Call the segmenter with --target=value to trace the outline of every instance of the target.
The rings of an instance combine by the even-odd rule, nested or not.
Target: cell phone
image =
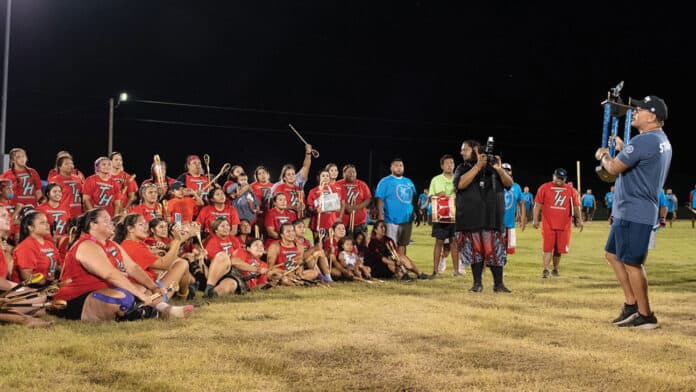
[[[174,216],[175,224],[180,225],[181,225],[181,213],[175,213]]]

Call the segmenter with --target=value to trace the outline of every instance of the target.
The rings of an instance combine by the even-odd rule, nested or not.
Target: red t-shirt
[[[197,201],[190,197],[183,197],[182,199],[174,198],[168,201],[167,207],[170,215],[170,219],[173,223],[175,221],[174,217],[176,212],[181,214],[181,221],[184,223],[191,223],[193,219],[195,207],[197,206]]]
[[[220,217],[225,217],[230,225],[238,225],[240,221],[238,214],[235,208],[226,204],[222,210],[218,210],[214,205],[207,205],[201,209],[196,220],[206,232],[212,232],[211,225],[214,220]]]
[[[9,273],[8,268],[8,267],[5,256],[4,257],[4,252],[0,250],[0,278],[6,279]]]
[[[36,208],[37,204],[36,191],[41,190],[42,186],[41,180],[35,169],[28,168],[25,170],[14,169],[14,173],[12,169],[6,170],[0,177],[12,181],[13,187],[13,196],[12,203],[15,204],[20,203],[24,205],[31,205]]]
[[[277,257],[275,263],[280,269],[285,270],[292,268],[293,262],[297,257],[301,257],[302,253],[298,247],[294,242],[292,246],[283,246],[281,241],[278,241],[279,248],[279,252]]]
[[[65,259],[61,279],[64,281],[71,278],[70,283],[60,288],[54,299],[69,300],[76,298],[86,293],[109,287],[107,282],[87,271],[76,257],[76,254],[80,244],[85,241],[92,241],[102,248],[110,263],[122,273],[126,276],[126,271],[122,261],[123,259],[120,250],[111,240],[107,240],[104,245],[95,240],[88,234],[84,233],[70,249]]]
[[[352,182],[348,182],[344,180],[337,181],[336,183],[340,190],[341,196],[341,200],[347,204],[352,204],[356,205],[372,198],[372,194],[367,184],[360,180],[356,180]],[[367,209],[363,207],[362,209],[356,210],[354,214],[354,225],[356,226],[367,222]],[[350,214],[344,214],[342,221],[347,224],[350,222]]]
[[[303,193],[300,187],[294,184],[280,183],[276,187],[273,192],[273,196],[279,193],[283,193],[286,195],[288,208],[297,209],[300,203],[304,204]]]
[[[10,229],[10,236],[16,239],[19,232],[19,226],[20,226],[19,222],[15,222],[14,216],[15,210],[15,203],[14,205],[11,200],[9,201],[0,201],[0,208],[4,208],[7,212],[9,217]]]
[[[331,251],[332,244],[330,238],[326,238],[323,243],[323,247],[324,251],[328,254],[332,254],[336,257],[338,257],[339,250],[338,247],[338,242],[339,241],[334,238],[333,243],[333,251]]]
[[[535,197],[535,202],[542,205],[542,224],[544,228],[555,230],[565,230],[570,228],[572,218],[571,213],[572,208],[579,205],[577,194],[572,187],[566,184],[557,187],[553,182],[548,182],[543,184],[539,187]]]
[[[315,187],[309,193],[307,199],[307,203],[312,206],[316,207],[315,201],[318,201],[322,194],[327,195],[331,193],[339,194],[339,188],[334,185],[323,186],[321,190],[319,186]],[[335,211],[331,212],[321,212],[320,228],[327,230],[332,227],[341,211]],[[317,227],[317,215],[313,215],[310,221],[310,227],[312,231],[316,231]]]
[[[126,252],[150,277],[154,282],[155,278],[155,273],[151,268],[152,264],[159,258],[151,252],[146,244],[142,241],[124,240],[121,244],[121,246]]]
[[[239,248],[234,251],[232,255],[234,257],[236,257],[242,260],[246,263],[256,268],[267,268],[267,264],[264,262],[255,258],[247,251],[243,248]],[[262,275],[260,276],[255,273],[244,271],[240,271],[244,277],[248,279],[247,284],[251,290],[257,286],[264,285],[267,283],[267,275]]]
[[[238,238],[230,235],[222,238],[217,235],[213,234],[208,239],[206,242],[205,247],[209,260],[213,260],[216,255],[220,252],[224,252],[230,257],[234,251],[234,250],[242,248],[242,245]]]
[[[63,264],[58,250],[51,239],[44,239],[43,244],[33,237],[29,236],[19,243],[13,252],[14,264],[11,280],[18,282],[22,281],[19,274],[20,269],[31,269],[35,273],[40,273],[44,275],[45,279],[50,280],[57,278],[57,268]]]
[[[125,206],[130,194],[136,193],[138,189],[137,183],[134,178],[132,179],[133,176],[124,171],[122,171],[117,174],[112,173],[112,177],[120,185],[122,197],[121,195],[122,206],[126,207]],[[123,192],[124,186],[127,187],[125,193]]]
[[[271,208],[267,213],[265,217],[264,226],[273,228],[276,233],[280,234],[279,231],[280,226],[284,223],[290,223],[294,222],[297,218],[295,212],[287,209],[281,211],[276,208]]]
[[[53,233],[56,237],[67,234],[67,230],[68,222],[71,217],[70,212],[66,209],[64,205],[60,205],[57,207],[51,207],[48,202],[44,202],[36,208],[39,211],[46,215],[49,224],[53,229]]]
[[[191,189],[195,191],[202,191],[203,188],[207,186],[208,182],[208,177],[205,175],[197,176],[193,176],[187,173],[184,173],[177,179],[183,183],[184,183],[185,187]]]
[[[271,196],[271,191],[273,183],[269,182],[265,183],[254,182],[250,184],[252,191],[256,197],[259,201],[262,212],[266,212],[269,208]]]
[[[110,216],[113,216],[115,212],[115,202],[121,198],[121,188],[117,181],[111,176],[106,180],[102,179],[96,174],[86,178],[83,188],[83,196],[90,196],[90,201],[93,207],[99,207],[103,208],[108,212]]]
[[[147,178],[149,179],[145,179],[141,184],[141,188],[144,185],[148,184],[152,184],[159,185],[151,178]],[[166,177],[166,181],[167,189],[176,181],[175,179],[170,177]]]
[[[48,183],[56,183],[60,185],[62,193],[61,205],[69,210],[71,217],[79,216],[83,211],[82,203],[83,181],[78,177],[73,175],[68,177],[59,174],[48,178]]]
[[[131,206],[128,211],[130,213],[136,213],[142,215],[148,224],[154,218],[162,217],[160,207],[157,203],[154,207],[150,207],[143,203],[135,206]]]

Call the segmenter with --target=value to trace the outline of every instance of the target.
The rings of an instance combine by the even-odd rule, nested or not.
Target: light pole
[[[7,115],[6,111],[7,105],[7,92],[8,78],[9,56],[11,20],[11,6],[12,2],[11,0],[7,0],[6,19],[5,41],[4,54],[3,79],[2,101],[0,125],[0,165],[4,171],[6,166],[5,159],[5,149],[6,129]]]
[[[108,156],[113,152],[113,132],[114,114],[114,110],[119,106],[121,102],[124,102],[128,100],[128,93],[122,92],[119,96],[117,101],[113,98],[109,98],[109,104],[108,127]]]

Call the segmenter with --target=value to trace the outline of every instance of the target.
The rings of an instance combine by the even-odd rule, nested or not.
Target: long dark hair
[[[69,245],[70,248],[80,237],[84,233],[90,233],[90,223],[96,223],[99,212],[106,211],[102,208],[98,207],[89,210],[78,216],[75,220],[75,229],[76,227],[75,235],[72,241]]]
[[[30,236],[29,226],[33,226],[36,219],[42,213],[33,209],[26,212],[23,216],[20,224],[19,241],[20,243],[25,239]]]
[[[125,240],[128,234],[128,229],[134,226],[138,220],[142,215],[138,213],[132,213],[124,216],[116,225],[115,230],[114,241],[120,244]]]
[[[46,198],[48,203],[49,200],[50,202],[50,193],[52,189],[56,187],[61,188],[61,187],[59,184],[55,183],[50,183],[48,184],[47,184],[44,190],[44,195]]]

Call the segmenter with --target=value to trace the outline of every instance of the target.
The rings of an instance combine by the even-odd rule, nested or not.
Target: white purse
[[[319,198],[319,204],[322,212],[335,212],[341,210],[341,203],[339,195],[337,193],[333,193],[329,186],[329,194],[322,194]]]

